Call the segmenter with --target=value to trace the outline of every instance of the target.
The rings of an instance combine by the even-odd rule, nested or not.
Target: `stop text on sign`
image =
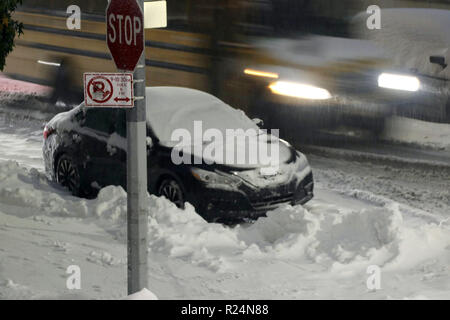
[[[111,43],[115,43],[117,40],[119,44],[127,43],[125,44],[129,45],[133,45],[137,47],[138,35],[142,30],[142,21],[140,17],[126,15],[128,16],[110,14],[108,17],[108,22],[111,32],[112,33],[108,33],[108,38]]]

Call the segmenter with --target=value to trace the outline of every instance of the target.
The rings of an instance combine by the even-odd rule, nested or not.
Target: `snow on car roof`
[[[207,93],[198,90],[178,87],[146,87],[147,115],[147,121],[150,125],[161,142],[166,144],[171,145],[171,136],[175,129],[187,129],[193,136],[194,130],[194,121],[202,121],[203,130],[214,128],[223,132],[227,129],[245,129],[253,128],[257,129],[257,126],[241,111],[231,107],[219,99]]]

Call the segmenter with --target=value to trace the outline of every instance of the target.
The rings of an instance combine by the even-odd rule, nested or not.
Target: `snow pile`
[[[149,290],[145,288],[140,291],[130,295],[125,298],[124,300],[158,300],[157,296],[152,292]]]
[[[260,219],[248,229],[247,236],[251,233],[253,239],[258,239],[251,249],[253,254],[268,255],[278,259],[297,260],[306,259],[333,269],[340,270],[344,268],[353,269],[373,264],[382,266],[394,263],[409,261],[404,267],[410,267],[422,259],[430,250],[444,252],[446,246],[450,245],[450,230],[436,225],[428,225],[418,230],[410,228],[404,224],[402,215],[397,208],[384,208],[354,211],[343,213],[338,210],[331,209],[324,213],[312,213],[300,207],[284,207],[269,213],[267,218]],[[421,246],[414,246],[413,242],[418,242]],[[408,248],[414,248],[416,252],[411,252]],[[245,256],[249,256],[250,251],[248,249]]]
[[[383,139],[394,141],[421,145],[434,148],[450,150],[450,124],[432,123],[419,120],[397,117],[394,117],[387,119],[386,128]]]
[[[209,224],[198,215],[190,204],[187,204],[185,210],[181,210],[164,198],[158,198],[154,196],[150,196],[149,201],[149,246],[151,251],[164,254],[174,258],[179,258],[193,263],[197,265],[204,266],[213,271],[223,271],[227,269],[227,263],[222,256],[229,255],[244,250],[246,246],[243,242],[239,240],[236,232],[229,228],[218,224]]]
[[[28,169],[20,166],[17,162],[11,161],[0,162],[0,202],[1,208],[8,206],[10,212],[17,216],[24,217],[28,217],[43,213],[53,216],[81,217],[99,217],[107,219],[113,222],[125,219],[126,215],[126,192],[120,187],[116,187],[110,186],[102,189],[96,199],[92,200],[81,199],[71,196],[65,189],[48,180],[46,176],[35,169]]]
[[[402,214],[397,206],[392,207],[342,212],[333,208],[320,208],[317,213],[315,209],[307,210],[300,206],[286,206],[268,213],[268,217],[260,219],[248,227],[244,226],[230,228],[214,224],[208,224],[197,216],[190,205],[184,212],[163,199],[153,198],[152,215],[150,222],[149,241],[151,250],[183,260],[219,273],[236,271],[236,266],[244,262],[259,261],[264,264],[273,261],[284,261],[302,264],[316,264],[336,273],[355,273],[373,264],[392,270],[411,268],[422,262],[437,256],[450,254],[450,230],[448,224],[422,223],[418,226],[412,226],[404,222]]]
[[[335,208],[312,208],[308,210],[300,206],[285,206],[268,213],[268,217],[260,219],[250,226],[240,226],[231,228],[216,224],[208,224],[197,215],[192,207],[188,205],[185,211],[179,209],[164,199],[151,197],[150,201],[149,242],[151,250],[188,261],[194,264],[206,267],[212,271],[223,272],[230,271],[237,262],[256,259],[266,261],[280,260],[320,264],[328,269],[339,271],[359,269],[371,264],[395,268],[409,268],[426,259],[445,253],[449,254],[447,247],[450,246],[450,230],[447,225],[433,223],[411,226],[404,222],[399,206],[391,205],[384,207],[343,212]]]
[[[63,198],[50,184],[46,177],[35,169],[26,169],[20,166],[16,162],[9,161],[0,163],[0,202],[2,206],[7,205],[14,207],[14,213],[20,217],[33,216],[37,210],[42,211],[52,215],[66,215],[87,216],[87,209],[84,202],[74,198],[72,199]]]
[[[394,203],[386,203],[378,207],[370,206],[366,209],[341,209],[335,205],[311,204],[307,209],[301,206],[283,206],[269,213],[252,224],[233,227],[207,223],[197,214],[191,205],[187,204],[185,210],[181,210],[164,198],[149,196],[147,200],[149,211],[148,223],[149,227],[148,242],[150,253],[175,259],[218,273],[231,272],[243,263],[279,261],[318,265],[327,270],[339,272],[354,272],[373,264],[393,269],[410,268],[425,260],[450,255],[450,228],[447,222],[435,223],[416,218],[405,221],[400,207]],[[48,215],[96,218],[110,229],[113,224],[120,229],[120,239],[125,240],[126,192],[120,187],[109,186],[101,190],[97,199],[89,200],[74,198],[63,190],[55,190],[42,174],[33,169],[29,170],[21,167],[16,162],[0,162],[0,208],[4,213],[21,217]],[[88,257],[89,261],[106,266],[124,264],[122,260],[107,253],[92,251]]]
[[[28,287],[14,282],[14,281],[10,279],[6,279],[4,280],[0,280],[0,299],[5,299],[12,300],[23,299],[24,294],[25,295],[29,295],[29,296],[33,294],[32,290]],[[6,296],[2,291],[2,288],[6,289],[8,293]]]
[[[46,98],[35,94],[16,92],[0,91],[0,98],[1,104],[0,113],[6,113],[10,116],[15,116],[21,118],[29,118],[41,120],[50,120],[55,114],[72,109],[73,106],[60,106],[49,103]]]

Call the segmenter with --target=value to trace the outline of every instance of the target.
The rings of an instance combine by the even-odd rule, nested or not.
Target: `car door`
[[[84,150],[83,150],[86,155],[85,167],[89,172],[91,182],[95,182],[100,187],[108,185],[110,180],[109,175],[113,174],[111,171],[111,160],[110,158],[111,148],[107,146],[111,135],[114,131],[115,125],[115,116],[116,110],[107,108],[86,108],[84,111],[84,116],[80,124],[81,127],[79,132],[82,137]]]
[[[107,146],[109,150],[108,157],[109,155],[108,163],[113,174],[108,175],[109,180],[107,184],[114,185],[121,185],[126,191],[126,184],[127,180],[126,176],[127,170],[127,150],[126,127],[126,111],[122,109],[117,109],[115,115],[115,120],[114,131],[111,135]]]

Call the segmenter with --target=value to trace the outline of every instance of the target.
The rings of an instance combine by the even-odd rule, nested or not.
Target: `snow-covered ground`
[[[394,299],[450,298],[450,171],[444,162],[404,161],[388,156],[368,157],[364,154],[356,156],[345,150],[346,156],[323,150],[307,155],[313,168],[316,185],[315,198],[304,206],[286,206],[275,210],[253,224],[230,227],[204,222],[189,204],[184,212],[163,198],[148,196],[149,225],[149,288],[153,294],[145,292],[135,298],[156,296],[160,299],[317,299],[325,298]],[[0,94],[0,299],[78,299],[115,299],[126,297],[126,193],[119,187],[104,187],[96,199],[89,200],[72,197],[67,191],[48,181],[44,175],[41,151],[43,122],[54,111],[43,103],[36,108],[24,109],[30,103],[40,103],[39,97],[20,94]],[[448,126],[440,128],[413,120],[389,138],[403,142],[421,144],[448,150]],[[367,268],[370,264],[381,267],[381,290],[367,289]],[[81,268],[81,290],[68,290],[65,285],[69,275],[66,271],[72,264]],[[407,133],[410,128],[417,136]],[[49,112],[39,113],[41,107]]]
[[[398,117],[393,117],[387,120],[385,133],[384,134],[384,139],[397,142],[401,142],[441,149],[445,149],[450,150],[450,125],[448,124],[431,123],[418,120]]]
[[[232,228],[204,222],[189,205],[183,212],[163,198],[149,197],[149,287],[160,299],[256,298],[260,299],[351,298],[449,298],[450,224],[441,217],[364,190],[336,190],[323,189],[326,174],[317,169],[319,186],[316,199],[304,207],[284,207],[272,212],[252,225]],[[27,169],[12,161],[1,161],[0,169],[0,298],[119,298],[125,296],[126,280],[126,221],[126,193],[119,187],[108,187],[102,190],[97,199],[89,200],[75,198],[48,182],[42,173],[34,169]],[[379,265],[382,271],[382,289],[372,292],[366,288],[366,268],[370,265]],[[82,290],[70,291],[66,289],[66,267],[77,264],[81,268]]]
[[[183,212],[164,199],[149,196],[149,288],[159,299],[239,299],[308,299],[331,298],[382,299],[450,298],[450,236],[448,171],[434,170],[411,166],[392,167],[376,161],[372,163],[310,155],[317,185],[315,198],[305,206],[284,207],[274,211],[254,224],[231,227],[204,222],[190,206]],[[89,200],[74,198],[68,192],[49,182],[42,173],[40,129],[43,122],[2,117],[0,121],[0,257],[0,298],[79,298],[116,299],[126,296],[126,194],[120,187],[108,187],[102,190],[97,199]],[[71,264],[81,267],[81,290],[66,290],[67,269]],[[369,265],[381,266],[381,290],[369,291],[365,283],[369,276],[366,272]]]

